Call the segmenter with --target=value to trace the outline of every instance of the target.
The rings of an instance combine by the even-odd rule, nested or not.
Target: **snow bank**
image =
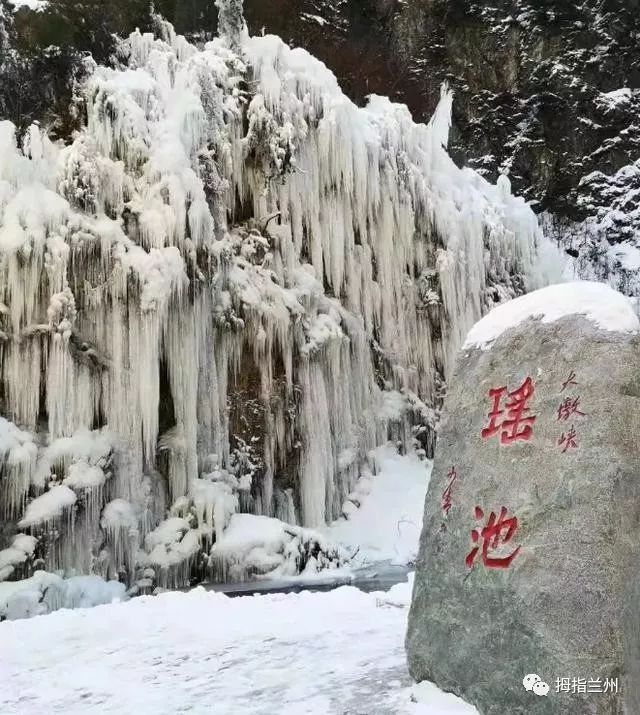
[[[353,565],[362,566],[381,561],[391,561],[396,564],[413,563],[417,556],[426,493],[432,464],[421,460],[414,456],[400,456],[388,447],[375,450],[379,473],[362,476],[343,506],[344,517],[322,530],[329,540],[342,545],[348,553],[353,555]]]
[[[235,514],[220,540],[216,541],[211,551],[211,561],[215,580],[242,582],[258,577],[273,578],[313,574],[328,568],[338,568],[346,563],[346,555],[318,532],[290,525],[274,518],[244,514]]]
[[[0,620],[17,620],[50,613],[59,609],[87,608],[116,601],[126,600],[126,586],[116,581],[105,581],[97,576],[80,576],[64,579],[55,574],[37,570],[30,578],[14,582],[0,582]]]
[[[626,297],[603,284],[585,281],[554,285],[531,293],[513,300],[496,308],[478,322],[469,332],[463,348],[476,348],[487,349],[504,332],[531,318],[539,319],[544,323],[549,323],[571,315],[581,315],[605,331],[628,333],[634,333],[640,330],[640,321],[629,301]]]

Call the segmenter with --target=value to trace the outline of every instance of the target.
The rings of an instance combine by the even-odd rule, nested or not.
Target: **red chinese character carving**
[[[570,385],[578,385],[578,384],[575,380],[576,375],[574,371],[572,369],[568,378],[563,384],[560,392],[564,392],[565,389]]]
[[[481,431],[482,438],[487,439],[500,433],[500,443],[507,446],[517,440],[529,441],[533,434],[533,423],[537,420],[535,416],[526,415],[530,410],[526,403],[534,394],[534,385],[531,378],[527,377],[523,384],[516,390],[508,394],[508,399],[504,410],[500,407],[503,396],[507,393],[507,387],[494,388],[489,391],[489,396],[493,401],[493,409],[488,415],[490,424]],[[498,419],[504,415],[506,410],[506,417],[499,423]]]
[[[577,434],[572,424],[570,429],[567,433],[563,432],[557,443],[559,447],[563,447],[562,452],[565,453],[570,449],[578,449]]]
[[[489,568],[508,568],[519,552],[521,547],[519,546],[507,557],[495,557],[489,556],[489,551],[497,548],[500,543],[505,544],[511,540],[517,529],[518,525],[517,517],[506,518],[508,510],[503,506],[498,518],[495,513],[491,512],[486,526],[481,529],[474,529],[471,534],[472,541],[476,544],[482,539],[482,560],[484,565]],[[481,546],[475,546],[465,559],[466,567],[471,568]],[[484,513],[480,506],[475,506],[475,516],[477,520],[484,519]]]
[[[585,416],[585,414],[579,410],[580,396],[575,398],[566,398],[560,405],[558,409],[557,421],[566,421],[574,414],[581,416]]]
[[[455,467],[452,467],[447,476],[448,479],[450,480],[447,487],[442,495],[442,509],[444,514],[447,515],[452,505],[451,498],[451,493],[453,484],[457,478]]]

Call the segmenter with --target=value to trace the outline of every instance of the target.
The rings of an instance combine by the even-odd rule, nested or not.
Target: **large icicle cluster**
[[[496,188],[471,171],[457,169],[446,152],[452,96],[446,91],[430,125],[415,125],[406,109],[378,96],[359,109],[341,93],[335,78],[319,61],[273,37],[248,38],[241,28],[199,50],[160,22],[157,35],[134,33],[123,46],[124,67],[96,67],[85,88],[87,123],[69,146],[53,145],[35,125],[18,143],[13,125],[0,122],[0,413],[0,519],[0,563],[25,575],[25,566],[155,581],[169,587],[205,576],[214,565],[207,555],[237,510],[313,527],[338,516],[370,450],[390,437],[407,442],[416,422],[427,432],[454,353],[469,327],[489,305],[541,284],[540,233],[534,216],[522,200],[511,196],[506,178]],[[12,542],[18,529],[38,540]]]

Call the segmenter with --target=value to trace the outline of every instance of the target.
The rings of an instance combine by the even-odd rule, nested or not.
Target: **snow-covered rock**
[[[273,578],[291,577],[300,574],[308,576],[328,568],[339,568],[347,563],[347,554],[338,547],[331,544],[326,537],[315,531],[286,524],[277,519],[247,514],[235,514],[222,537],[214,545],[211,551],[211,561],[214,578],[221,581],[241,582],[258,577]]]
[[[37,539],[32,536],[24,534],[18,534],[13,539],[11,545],[7,548],[0,551],[0,581],[6,580],[14,573],[15,569],[20,567],[33,557],[37,543]]]
[[[635,686],[635,634],[638,627],[636,565],[640,556],[640,526],[634,506],[640,499],[639,322],[626,297],[601,284],[581,283],[549,287],[494,309],[473,328],[449,384],[440,424],[433,472],[426,500],[407,639],[409,670],[416,680],[427,679],[467,700],[488,715],[510,712],[559,712],[576,715],[593,712],[636,710],[639,702]],[[550,693],[548,700],[521,687],[526,673],[535,673],[551,686],[566,672],[580,678],[619,679],[619,686],[594,700],[593,693]]]

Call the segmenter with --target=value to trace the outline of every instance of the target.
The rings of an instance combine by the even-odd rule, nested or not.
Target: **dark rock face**
[[[640,2],[548,0],[495,0],[481,3],[464,0],[410,0],[402,3],[389,0],[344,0],[338,3],[307,0],[301,4],[280,0],[277,12],[255,0],[247,0],[247,13],[253,32],[263,26],[312,51],[335,71],[345,90],[358,102],[368,93],[380,93],[407,104],[417,119],[427,120],[438,101],[440,82],[447,80],[455,90],[453,134],[450,150],[458,164],[468,164],[495,182],[500,171],[509,171],[514,192],[525,196],[544,216],[545,229],[559,239],[574,259],[578,275],[612,281],[617,288],[633,295],[640,292],[635,264],[619,260],[608,246],[625,240],[639,245],[640,215],[636,188],[640,181],[640,127],[637,119],[640,109]]]
[[[336,73],[344,90],[360,103],[370,93],[383,94],[408,105],[417,120],[428,120],[438,100],[441,81],[448,81],[455,90],[452,154],[460,164],[468,164],[495,182],[500,171],[509,169],[514,191],[537,203],[537,207],[564,219],[580,221],[610,207],[613,199],[605,179],[640,158],[640,131],[637,120],[640,104],[640,1],[632,0],[628,3],[564,0],[495,0],[489,3],[466,0],[343,0],[339,2],[324,0],[277,0],[267,6],[258,0],[244,1],[251,32],[271,31],[317,55]],[[630,238],[633,230],[622,222],[611,231],[611,238]]]
[[[640,346],[637,337],[601,331],[581,316],[569,316],[549,325],[530,320],[503,334],[489,351],[470,349],[461,356],[446,397],[433,474],[428,493],[406,644],[411,675],[418,680],[428,679],[472,702],[484,715],[538,713],[615,715],[640,712],[638,629],[640,534],[639,436],[640,432]],[[556,691],[557,678],[599,679],[600,690],[582,693]],[[551,687],[547,695],[523,688],[523,677],[535,673]],[[618,679],[618,692],[604,692],[606,679]],[[506,386],[506,390],[489,394],[489,390]],[[508,424],[518,411],[517,424]]]

